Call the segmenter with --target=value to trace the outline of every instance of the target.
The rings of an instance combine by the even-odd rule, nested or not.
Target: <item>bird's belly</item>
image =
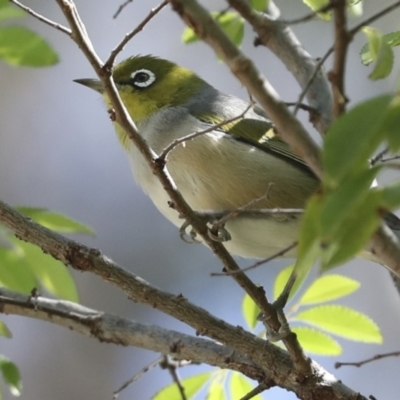
[[[225,226],[232,239],[223,243],[231,254],[247,258],[256,258],[263,259],[275,254],[288,246],[297,240],[299,222],[298,218],[281,221],[272,217],[238,217],[227,222]],[[169,197],[156,178],[151,183],[148,181],[143,187],[161,213],[176,226],[179,228],[183,225],[184,220],[180,218],[178,212],[169,206]],[[185,190],[181,190],[183,196],[194,211],[205,211],[198,206],[198,198],[190,192],[185,193]],[[295,248],[281,256],[282,257],[295,257]]]

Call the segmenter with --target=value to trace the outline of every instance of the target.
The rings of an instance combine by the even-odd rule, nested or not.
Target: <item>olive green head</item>
[[[193,72],[166,60],[149,55],[147,56],[136,56],[126,59],[116,66],[113,75],[114,80],[122,100],[130,114],[134,122],[138,123],[149,117],[156,112],[166,107],[176,106],[187,102],[199,89],[208,84]],[[82,79],[76,81],[97,91],[103,94],[103,89],[101,83],[97,80]],[[108,97],[104,94],[105,101],[110,105]]]

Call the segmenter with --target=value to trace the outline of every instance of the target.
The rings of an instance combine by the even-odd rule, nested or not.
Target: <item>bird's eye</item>
[[[136,71],[131,74],[131,78],[133,85],[139,88],[144,88],[150,86],[155,80],[155,76],[153,72],[149,70],[145,69],[141,69]]]

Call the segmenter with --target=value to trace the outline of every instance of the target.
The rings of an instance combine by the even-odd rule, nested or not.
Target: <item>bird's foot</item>
[[[266,328],[266,336],[268,340],[272,342],[276,342],[286,338],[291,332],[287,319],[284,313],[284,308],[286,305],[289,298],[290,293],[296,280],[296,275],[292,274],[286,284],[282,292],[277,299],[272,305],[276,312],[278,321],[279,321],[280,325],[279,329],[277,331],[270,327],[264,315],[260,314],[258,317],[259,320],[263,321]]]
[[[231,240],[231,236],[225,227],[225,222],[220,220],[225,216],[221,213],[209,212],[195,212],[200,217],[206,222],[208,230],[208,235],[212,240],[220,242],[225,242]],[[180,237],[184,242],[189,243],[198,243],[202,242],[198,240],[196,231],[192,227],[190,230],[188,235],[187,229],[190,225],[189,221],[185,221],[179,230]]]

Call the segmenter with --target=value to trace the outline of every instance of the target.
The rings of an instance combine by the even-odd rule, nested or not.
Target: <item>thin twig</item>
[[[253,264],[252,265],[241,269],[242,272],[246,272],[250,270],[254,269],[277,258],[281,257],[291,250],[295,248],[297,246],[298,242],[297,241],[292,243],[288,246],[269,257],[259,261]],[[233,275],[237,272],[235,271],[226,271],[222,273],[211,273],[211,276],[229,276]]]
[[[149,13],[137,27],[130,32],[126,34],[119,44],[111,51],[110,55],[104,64],[104,69],[111,69],[115,61],[116,56],[121,52],[126,44],[137,34],[142,31],[147,24],[152,19],[168,4],[168,0],[164,0],[163,2],[156,7],[152,9]]]
[[[298,106],[298,108],[308,112],[311,113],[318,113],[317,109],[305,103],[300,103]],[[285,102],[285,104],[289,107],[293,107],[297,106],[298,102],[297,101],[295,102]]]
[[[332,54],[333,50],[333,45],[318,62],[315,67],[314,71],[310,77],[309,80],[302,90],[300,94],[295,107],[292,114],[296,115],[305,96],[312,85],[320,70],[322,66],[330,55]]]
[[[234,122],[238,120],[243,118],[248,111],[255,105],[254,101],[251,101],[245,110],[240,114],[232,118],[224,120],[221,122],[211,126],[205,130],[199,131],[193,133],[180,138],[174,140],[163,149],[158,158],[158,162],[159,161],[164,163],[168,155],[174,148],[181,144],[185,142],[213,131],[226,125]]]
[[[66,27],[45,17],[42,15],[34,11],[30,8],[24,5],[17,0],[9,0],[9,1],[29,14],[35,18],[48,25],[70,36],[71,36],[72,31]]]
[[[394,351],[396,352],[392,352],[383,354],[378,354],[370,358],[357,362],[336,362],[334,365],[336,369],[337,369],[343,366],[352,366],[359,367],[363,366],[363,365],[377,360],[389,357],[396,357],[400,356],[400,351]]]
[[[146,373],[153,368],[158,365],[162,362],[164,357],[162,356],[161,356],[140,370],[140,371],[127,381],[119,388],[113,393],[113,400],[116,400],[121,392],[126,388],[132,384],[137,381]]]
[[[286,20],[280,19],[279,21],[285,24],[286,25],[293,25],[309,21],[315,18],[319,13],[323,13],[328,11],[332,9],[333,7],[332,3],[329,3],[312,12],[302,17],[297,18],[292,20]]]
[[[370,164],[372,166],[373,166],[377,163],[381,161],[382,161],[383,157],[388,153],[389,149],[390,148],[386,147],[382,150],[372,158],[371,157]]]
[[[241,400],[249,400],[253,398],[264,391],[272,387],[264,383],[261,383],[240,399]]]
[[[370,24],[371,23],[382,17],[391,11],[400,6],[400,1],[398,1],[383,9],[372,16],[363,21],[348,31],[349,35],[353,36],[363,27]]]
[[[177,371],[177,366],[172,363],[171,363],[169,358],[168,355],[164,355],[161,363],[160,364],[161,368],[166,369],[168,370],[171,376],[173,381],[176,385],[178,389],[181,399],[182,400],[188,400],[186,395],[184,386],[182,384],[181,380]]]
[[[134,1],[135,0],[127,0],[119,6],[116,12],[113,16],[113,19],[116,19],[126,6],[130,3]]]

